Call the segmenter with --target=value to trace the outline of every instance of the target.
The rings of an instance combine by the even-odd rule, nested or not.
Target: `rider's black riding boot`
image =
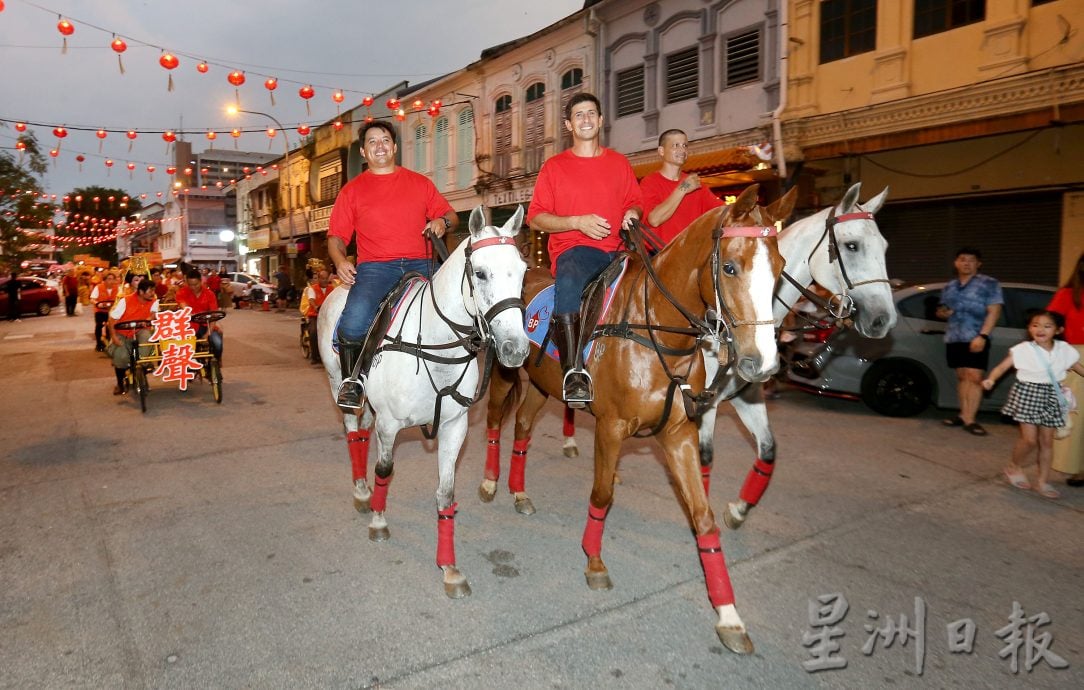
[[[336,403],[342,411],[352,413],[362,407],[363,386],[361,380],[357,378],[352,378],[352,373],[360,357],[363,343],[359,342],[340,339],[339,344],[339,354],[343,380],[338,392]]]
[[[582,360],[582,345],[580,341],[580,313],[556,314],[554,318],[554,342],[559,352],[561,366],[564,373],[563,386],[563,399],[570,408],[582,408],[593,400],[593,395],[590,377],[583,367]]]

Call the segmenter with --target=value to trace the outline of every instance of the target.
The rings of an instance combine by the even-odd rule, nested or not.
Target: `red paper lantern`
[[[175,166],[167,166],[166,170],[167,174],[171,176],[175,174],[177,170]]]
[[[135,140],[138,136],[137,132],[133,130],[128,130],[126,133],[127,138],[131,140]]]
[[[342,121],[338,120],[337,120],[332,123],[332,124],[334,131],[340,131],[342,130],[344,125],[343,125]]]
[[[204,61],[199,62],[196,67],[196,68],[199,73],[204,74],[208,72],[209,68],[208,64]]]
[[[305,85],[299,89],[299,96],[305,100],[307,114],[311,115],[311,110],[309,100],[314,96],[315,92],[311,85]]]
[[[231,137],[235,138],[235,139],[240,137],[242,133],[240,129],[236,128],[233,128],[230,133]]]
[[[439,108],[442,107],[442,100],[440,99],[435,99],[431,102],[435,107]]]
[[[54,158],[56,158],[59,154],[59,150],[54,148],[49,151],[49,155]]]
[[[107,168],[111,168],[114,164],[114,161],[110,159],[106,159],[104,163]]]
[[[440,112],[440,107],[434,104],[432,104],[428,107],[427,111],[430,116],[435,117],[439,116]]]
[[[96,131],[96,135],[99,139],[103,139],[104,140],[108,135],[107,131],[103,129],[100,129]]]
[[[373,106],[374,98],[371,96],[365,96],[362,100],[362,104],[367,108]]]
[[[153,165],[147,165],[146,169],[148,173],[152,174],[156,171],[156,167]]]
[[[168,70],[172,70],[179,66],[179,61],[177,57],[172,54],[167,52],[162,54],[159,61],[162,67]]]
[[[21,133],[26,131],[27,127],[26,123],[20,122],[16,122],[15,127],[16,131]]]
[[[389,110],[394,111],[398,109],[400,105],[399,99],[393,97],[386,101],[386,105]]]
[[[396,112],[395,117],[398,121],[403,122],[406,118],[406,114],[404,109],[400,108]]]
[[[300,125],[297,129],[298,134],[302,136],[307,136],[311,132],[311,128],[307,125]]]
[[[274,138],[276,135],[276,130],[272,127],[268,127],[266,131],[267,136],[270,138]]]
[[[332,95],[332,99],[335,103],[339,104],[343,102],[345,98],[344,93],[340,90],[336,90]]]
[[[214,141],[217,137],[217,133],[214,131],[208,131],[206,134],[207,139],[211,141]]]
[[[412,104],[413,110],[418,111],[424,109],[425,105],[424,101],[420,99],[415,99]]]
[[[54,136],[60,139],[65,138],[68,134],[67,130],[63,127],[56,127],[53,131]]]
[[[86,159],[84,155],[79,153],[76,157],[77,162],[81,163],[85,161]]]
[[[62,19],[58,22],[57,27],[58,31],[64,36],[71,36],[74,32],[74,27],[72,23],[65,19]]]
[[[370,123],[374,121],[374,117],[371,115],[367,115],[364,120],[366,123]]]
[[[193,169],[190,167],[186,167],[183,172],[185,173],[183,174],[190,177],[193,173]]]
[[[124,53],[127,49],[127,45],[125,41],[119,37],[115,37],[111,43],[111,47],[115,52],[119,54]]]
[[[245,76],[243,72],[235,70],[229,74],[227,78],[230,84],[239,87],[245,83]]]
[[[275,105],[275,101],[274,97],[273,92],[278,86],[278,79],[274,77],[270,77],[265,80],[264,85],[269,92],[271,104],[273,106]]]
[[[163,140],[169,143],[173,143],[176,139],[176,134],[172,131],[166,130],[162,135]]]
[[[243,173],[248,174],[251,172],[251,167],[246,166],[242,168]]]

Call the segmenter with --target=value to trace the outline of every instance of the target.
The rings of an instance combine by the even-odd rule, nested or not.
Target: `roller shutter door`
[[[877,214],[877,222],[889,244],[887,263],[889,276],[913,283],[941,281],[952,277],[954,252],[961,246],[975,246],[984,255],[981,272],[1006,282],[1025,282],[1056,286],[1058,280],[1063,192],[1044,192],[1008,196],[915,202],[889,203]]]

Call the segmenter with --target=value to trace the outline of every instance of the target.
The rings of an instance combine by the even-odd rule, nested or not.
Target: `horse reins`
[[[427,289],[431,294],[430,300],[437,315],[460,338],[447,343],[430,345],[421,343],[421,309],[419,313],[418,341],[414,343],[407,343],[399,336],[392,338],[384,337],[389,343],[380,347],[376,351],[396,351],[415,356],[420,366],[427,361],[443,364],[465,364],[476,359],[478,352],[485,351],[483,375],[479,381],[474,396],[467,398],[458,392],[458,388],[469,368],[464,367],[458,378],[450,385],[438,389],[427,363],[424,366],[432,387],[437,394],[432,425],[420,425],[427,440],[435,438],[439,425],[441,404],[444,397],[451,397],[463,407],[468,407],[485,395],[489,383],[494,355],[494,343],[489,323],[499,314],[509,309],[525,310],[525,305],[520,296],[503,299],[491,306],[484,315],[476,312],[473,324],[465,326],[454,321],[441,311],[429,281],[425,285],[412,299],[417,300]],[[474,301],[475,289],[471,256],[473,252],[491,246],[516,245],[513,237],[498,236],[477,241],[469,240],[464,249],[464,267],[461,284],[466,283],[470,301]],[[446,261],[449,255],[441,238],[426,232],[435,251]],[[468,354],[453,357],[438,355],[434,351],[464,348]]]

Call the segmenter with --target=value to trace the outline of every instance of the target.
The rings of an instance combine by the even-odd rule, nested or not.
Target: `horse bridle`
[[[798,290],[801,295],[837,320],[845,319],[853,315],[856,310],[853,298],[847,293],[859,286],[880,283],[889,283],[888,278],[875,278],[853,282],[848,275],[834,227],[840,223],[858,220],[874,220],[874,213],[866,211],[859,211],[836,216],[834,206],[829,209],[824,232],[807,256],[806,265],[810,265],[813,257],[826,238],[828,242],[829,263],[836,265],[840,276],[846,287],[841,293],[833,295],[826,300],[799,283],[785,271],[781,275]]]

